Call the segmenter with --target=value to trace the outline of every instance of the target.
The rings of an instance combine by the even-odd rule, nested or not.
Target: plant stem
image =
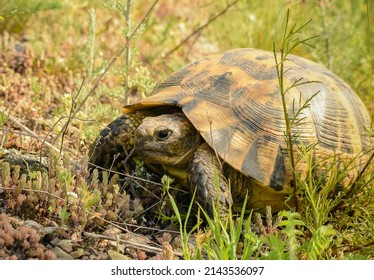
[[[126,29],[127,29],[126,36],[126,40],[125,61],[125,78],[124,99],[124,104],[127,104],[128,102],[129,79],[129,68],[131,57],[131,50],[130,46],[131,38],[131,30],[132,26],[131,17],[131,4],[132,4],[131,0],[127,0],[127,5],[125,13]]]
[[[94,63],[95,47],[95,43],[96,23],[96,14],[95,9],[91,8],[89,11],[89,15],[90,19],[89,24],[89,55],[88,70],[88,74],[89,80],[91,83],[93,76]]]
[[[200,26],[191,33],[176,46],[164,55],[164,58],[166,58],[176,51],[195,35],[199,33],[205,28],[217,19],[226,13],[229,9],[232,6],[239,2],[239,0],[235,0],[227,5],[224,9],[217,14],[210,18],[207,22]]]
[[[293,141],[291,131],[291,127],[289,115],[287,109],[287,105],[285,95],[287,91],[284,87],[284,63],[288,54],[289,50],[288,51],[289,35],[287,34],[288,30],[289,16],[289,11],[288,9],[286,19],[286,25],[284,31],[280,52],[280,60],[278,63],[277,55],[275,51],[275,45],[274,48],[274,55],[276,60],[276,64],[278,80],[281,95],[283,111],[285,119],[286,125],[286,139],[288,147],[292,170],[292,176],[291,187],[293,188],[294,196],[295,210],[298,211],[298,203],[296,183],[296,169],[294,156],[293,151]]]
[[[123,47],[118,50],[118,51],[103,71],[97,79],[93,86],[91,88],[87,95],[85,96],[83,100],[77,107],[70,117],[70,119],[74,119],[85,103],[91,95],[95,92],[97,88],[100,84],[104,77],[107,73],[111,67],[120,56],[121,56],[128,46],[127,42]],[[130,32],[129,38],[132,39],[139,29],[143,24],[159,1],[160,0],[155,0],[144,16],[141,21],[131,33]],[[56,137],[59,137],[69,124],[67,121],[59,133]]]

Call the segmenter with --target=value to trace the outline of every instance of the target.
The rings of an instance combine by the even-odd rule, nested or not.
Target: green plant
[[[308,107],[310,100],[318,94],[318,91],[302,104],[301,103],[301,95],[298,108],[295,112],[295,99],[293,102],[293,116],[289,117],[289,109],[286,102],[286,94],[295,87],[306,84],[318,82],[319,81],[305,81],[302,77],[289,86],[285,85],[284,80],[284,74],[289,70],[284,68],[284,64],[287,59],[287,57],[298,45],[306,45],[311,46],[308,42],[318,36],[315,36],[300,40],[298,36],[304,28],[308,25],[310,21],[299,27],[297,27],[295,23],[289,30],[289,9],[286,15],[286,21],[284,31],[279,50],[279,54],[277,53],[276,44],[273,42],[273,51],[278,79],[279,89],[281,97],[286,129],[284,133],[287,145],[287,149],[291,163],[291,166],[293,174],[292,187],[294,191],[294,196],[296,211],[297,211],[299,207],[297,197],[296,171],[297,160],[294,153],[294,142],[298,142],[299,133],[296,127],[303,124],[304,119],[299,117],[302,111]],[[308,147],[304,150],[310,150],[312,147]]]
[[[282,229],[270,234],[259,237],[262,247],[266,246],[267,250],[260,250],[260,259],[282,260],[283,259],[307,259],[312,260],[324,258],[326,254],[325,251],[332,246],[333,237],[335,237],[337,233],[332,227],[332,225],[322,226],[310,234],[310,237],[306,237],[305,232],[305,225],[300,214],[298,213],[286,211],[283,211],[278,214],[281,219],[280,226]]]
[[[245,200],[239,217],[234,216],[230,209],[226,216],[222,216],[219,206],[219,201],[213,208],[214,215],[212,219],[203,211],[207,225],[209,236],[202,245],[206,252],[208,259],[223,260],[229,260],[244,259],[251,256],[257,244],[253,244],[250,242],[242,242],[242,236],[243,230],[249,235],[250,220],[251,216],[245,220],[245,215],[246,211],[245,207],[246,203],[246,198]]]
[[[125,27],[122,32],[125,39],[123,51],[125,58],[125,62],[123,67],[120,67],[119,71],[123,78],[124,91],[123,98],[123,103],[128,104],[134,98],[136,99],[146,97],[144,96],[149,95],[155,84],[147,69],[142,66],[139,60],[139,54],[137,48],[132,46],[135,44],[135,39],[139,37],[143,32],[143,22],[141,22],[134,27],[132,20],[132,0],[127,0],[125,5],[118,1],[105,1],[104,5],[108,8],[115,11],[119,14],[125,17]],[[149,11],[151,11],[158,1],[159,0],[155,0]],[[144,16],[143,21],[146,19]]]
[[[352,201],[351,192],[362,191],[363,187],[356,184],[363,176],[368,166],[372,163],[373,155],[369,156],[368,162],[363,169],[362,172],[358,172],[356,181],[352,182],[342,190],[339,186],[346,185],[344,181],[351,171],[352,167],[357,164],[355,158],[341,166],[336,156],[328,156],[328,159],[313,160],[309,152],[314,146],[305,147],[299,139],[298,126],[303,123],[303,119],[298,118],[302,111],[308,107],[310,101],[319,93],[317,92],[303,104],[299,104],[297,112],[292,108],[293,116],[289,117],[289,108],[286,107],[285,96],[293,87],[307,83],[314,83],[319,81],[303,81],[303,79],[298,80],[288,87],[284,87],[283,76],[287,69],[284,69],[283,64],[286,60],[289,53],[298,46],[303,44],[309,46],[309,40],[316,38],[316,36],[305,39],[299,39],[298,35],[309,22],[299,28],[295,25],[288,31],[289,15],[289,10],[287,14],[285,27],[280,49],[279,58],[274,45],[273,48],[276,66],[286,125],[285,137],[293,171],[294,185],[294,194],[296,211],[300,211],[306,226],[311,232],[316,234],[311,241],[307,256],[309,258],[316,258],[315,249],[325,248],[331,240],[327,237],[337,233],[330,228],[323,226],[328,222],[336,221],[331,217],[335,212],[338,207],[341,207],[345,200]],[[308,165],[308,169],[306,178],[297,174],[297,161],[304,159]],[[292,246],[288,246],[291,259],[295,257],[295,251]],[[295,150],[298,151],[299,159],[295,157]],[[297,149],[294,149],[294,143],[301,143],[297,145]],[[288,237],[295,239],[294,235]],[[302,202],[298,201],[301,196]],[[369,177],[369,181],[374,180]],[[325,237],[320,236],[323,233]]]
[[[190,230],[188,227],[188,221],[191,214],[192,207],[194,198],[194,194],[192,198],[186,214],[183,219],[176,202],[173,196],[170,192],[170,185],[173,180],[168,177],[169,176],[164,175],[161,180],[169,199],[179,225],[179,230],[181,238],[182,249],[184,257],[187,260],[191,259],[191,252],[189,242],[190,237],[195,230],[198,229],[200,222],[196,223]],[[202,253],[198,248],[197,254],[198,256]]]

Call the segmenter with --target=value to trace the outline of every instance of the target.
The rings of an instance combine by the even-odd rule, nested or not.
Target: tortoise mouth
[[[152,145],[148,143],[137,142],[135,145],[135,149],[137,153],[146,163],[153,164],[169,165],[182,166],[186,166],[189,161],[193,155],[196,149],[190,149],[184,152],[180,150],[176,151],[168,149],[167,145],[157,146]]]
[[[166,143],[161,143],[163,144],[157,143],[157,145],[152,141],[147,141],[146,139],[142,139],[142,140],[137,139],[135,143],[135,150],[137,153],[145,162],[155,164],[169,164],[173,163],[175,155],[171,152]]]

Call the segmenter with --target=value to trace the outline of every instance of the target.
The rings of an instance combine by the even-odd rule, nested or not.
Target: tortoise
[[[210,215],[217,197],[223,212],[232,206],[239,206],[247,194],[249,207],[260,211],[270,204],[274,212],[293,206],[286,198],[293,193],[292,168],[285,135],[286,123],[273,52],[256,49],[234,49],[204,57],[180,69],[158,85],[152,95],[134,104],[124,106],[122,115],[103,130],[90,148],[89,155],[91,166],[112,167],[114,154],[128,154],[134,148],[135,153],[143,159],[145,163],[175,178],[192,193],[196,191],[196,200]],[[325,159],[332,164],[355,162],[348,180],[352,179],[367,161],[372,144],[366,132],[371,123],[368,111],[358,96],[343,80],[321,65],[301,57],[290,54],[285,62],[284,85],[288,89],[285,95],[286,112],[291,120],[297,120],[291,131],[294,138],[295,146],[313,147],[310,152],[313,161]],[[300,159],[297,165],[297,172],[306,173],[307,161]]]

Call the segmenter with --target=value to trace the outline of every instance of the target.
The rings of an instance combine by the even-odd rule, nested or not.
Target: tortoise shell
[[[186,66],[161,83],[155,90],[153,95],[137,103],[124,107],[123,112],[127,113],[162,106],[175,106],[179,107],[208,143],[224,161],[243,174],[252,178],[262,185],[281,191],[289,184],[291,171],[287,150],[287,143],[285,139],[286,124],[273,53],[268,51],[253,49],[235,49],[218,54],[208,56]],[[296,141],[306,146],[314,145],[313,156],[336,155],[343,159],[354,159],[358,154],[369,152],[371,145],[366,129],[370,127],[370,117],[364,105],[357,95],[343,80],[321,65],[300,57],[289,55],[284,67],[284,87],[289,89],[285,96],[289,118],[298,120],[292,131]],[[299,163],[298,168],[301,172],[306,169],[306,164]]]

